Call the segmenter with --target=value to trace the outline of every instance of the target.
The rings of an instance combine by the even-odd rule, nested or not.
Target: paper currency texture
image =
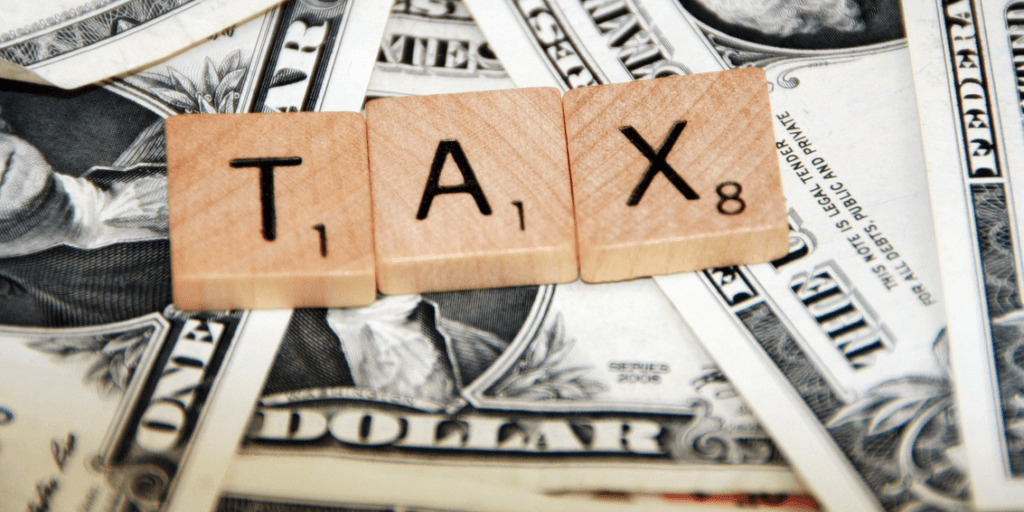
[[[247,0],[241,3],[217,0],[63,0],[46,2],[7,0],[0,4],[0,11],[4,14],[0,21],[0,77],[58,86],[69,90],[125,73],[156,62],[191,46],[216,33],[255,16],[281,2],[277,0]],[[331,2],[317,2],[327,5]]]
[[[1020,2],[914,1],[905,3],[906,15],[933,209],[949,317],[949,341],[966,457],[975,490],[974,502],[980,509],[1005,510],[1020,508],[1024,489],[1024,370],[1020,356],[1024,340],[1021,321],[1019,205],[1022,189],[1020,174],[1024,156],[1020,83],[1020,34],[1024,32],[1024,6]]]

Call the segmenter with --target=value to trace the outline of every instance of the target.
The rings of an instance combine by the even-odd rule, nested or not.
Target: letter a
[[[472,169],[458,141],[453,139],[446,139],[439,143],[416,218],[421,221],[427,218],[434,197],[441,194],[468,193],[474,198],[482,215],[491,215],[492,211]],[[439,184],[440,175],[445,162],[449,153],[462,174],[464,182],[460,185],[448,186],[443,186]]]

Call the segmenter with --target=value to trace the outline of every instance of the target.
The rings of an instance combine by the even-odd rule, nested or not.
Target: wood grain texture
[[[788,231],[765,76],[760,68],[744,69],[576,89],[563,97],[575,204],[582,278],[588,282],[601,282],[714,267],[767,261],[787,254]],[[637,187],[659,157],[686,185],[676,186],[660,165],[639,198]],[[740,184],[742,205],[736,199],[723,200],[723,196],[736,195],[736,187],[728,182]],[[696,199],[689,199],[681,192],[687,185]],[[674,129],[678,137],[673,144],[669,138]],[[633,206],[626,204],[632,198],[639,201]],[[648,154],[640,151],[646,143]]]
[[[368,166],[365,141],[365,120],[358,113],[303,113],[175,116],[166,120],[172,277],[175,306],[184,309],[206,309],[320,307],[364,305],[376,299]],[[238,159],[301,158],[301,165],[278,165],[273,172],[274,240],[268,242],[263,205],[269,202],[261,194],[261,168]]]
[[[578,275],[572,202],[560,95],[556,89],[543,88],[381,99],[369,102],[366,109],[374,211],[378,285],[382,293],[392,294],[565,282],[575,280]],[[483,214],[481,203],[469,192],[430,194],[424,192],[467,184],[466,174],[459,164],[458,152],[465,156],[463,167],[471,168],[491,214]],[[433,162],[441,157],[443,165],[432,190],[430,181]],[[426,195],[432,198],[426,218],[418,219]]]

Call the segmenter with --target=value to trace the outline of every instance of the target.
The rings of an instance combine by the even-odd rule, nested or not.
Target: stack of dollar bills
[[[833,511],[1024,510],[1024,306],[1019,201],[1022,205],[1024,153],[1024,0],[296,0],[282,4],[266,0],[2,0],[0,9],[0,102],[0,511],[418,511],[822,509]],[[598,285],[570,284],[383,297],[364,308],[190,312],[171,306],[163,121],[181,113],[360,111],[369,98],[539,86],[573,88],[751,66],[766,70],[790,229],[788,255],[772,262]]]

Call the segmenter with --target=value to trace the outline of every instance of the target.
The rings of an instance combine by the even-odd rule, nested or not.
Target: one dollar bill
[[[180,312],[171,305],[163,118],[186,113],[272,112],[315,108],[359,110],[389,6],[349,2],[316,5],[295,1],[147,71],[74,94],[53,94],[52,89],[4,81],[0,88],[0,299],[0,510],[108,510],[210,510],[217,502],[221,485],[293,311]],[[314,80],[326,95],[295,95],[289,93]]]
[[[1012,1],[914,1],[904,2],[921,122],[949,320],[950,353],[954,372],[962,437],[967,453],[963,463],[970,469],[977,508],[988,510],[1019,509],[1024,501],[1024,339],[1024,308],[1021,297],[1021,242],[1019,206],[1024,192],[1024,135],[1021,85],[1024,24],[1024,3]]]
[[[403,478],[408,492],[388,487],[390,500],[407,505],[441,499],[437,494],[411,495],[423,479],[439,479],[466,488],[480,485],[535,492],[602,490],[622,492],[787,493],[801,489],[767,438],[651,280],[602,286],[574,284],[386,297],[365,308],[296,311],[234,467],[246,477],[230,478],[225,493],[288,503],[373,503],[373,496],[344,496],[333,487],[311,483],[290,487],[277,485],[275,473],[260,469],[314,464],[343,482],[377,472]],[[461,2],[395,1],[367,97],[478,90],[512,86],[503,63]],[[476,505],[483,510],[506,506],[501,499]]]
[[[242,2],[231,2],[224,0],[102,0],[96,1],[78,0],[34,1],[4,0],[0,7],[0,73],[0,77],[57,86],[68,90],[123,74],[154,63],[279,4],[282,0],[249,0]]]
[[[768,73],[777,146],[790,213],[791,254],[770,264],[677,275],[656,279],[811,489],[829,510],[897,509],[905,505],[957,509],[967,505],[968,479],[960,466],[958,432],[945,354],[945,320],[907,49],[897,2],[809,2],[777,7],[720,2],[685,2],[626,0],[507,0],[481,24],[500,56],[513,52],[519,68],[507,63],[514,81],[519,70],[536,85],[559,83],[563,88],[749,66],[762,66]],[[506,34],[531,52],[499,47],[497,34]]]

